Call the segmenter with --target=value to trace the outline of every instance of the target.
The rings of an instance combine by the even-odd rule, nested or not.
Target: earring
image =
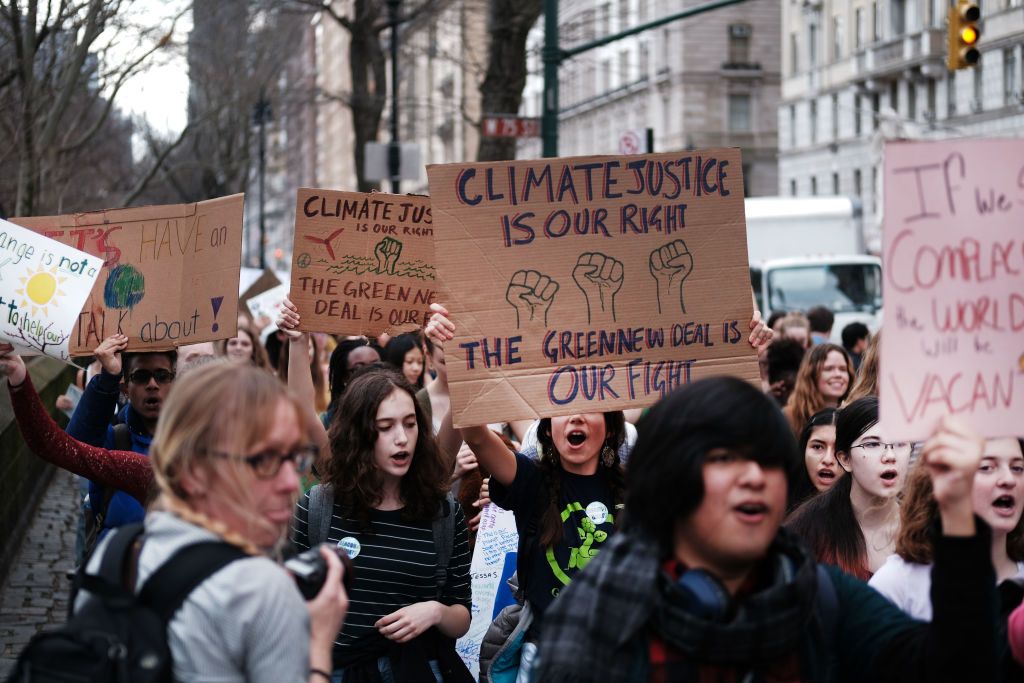
[[[610,468],[614,466],[616,454],[615,450],[606,444],[603,448],[601,454],[601,459],[604,466]]]

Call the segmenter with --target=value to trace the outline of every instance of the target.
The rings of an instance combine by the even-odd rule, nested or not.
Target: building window
[[[817,183],[817,179],[814,175],[810,179],[810,194],[813,196],[817,196],[818,192]]]
[[[861,199],[862,195],[862,173],[860,169],[854,169],[853,177],[854,191],[856,197]]]
[[[834,15],[832,25],[833,52],[832,56],[834,62],[841,59],[843,54],[843,19],[842,15]]]
[[[872,93],[872,100],[871,125],[872,130],[876,130],[878,129],[880,113],[880,95],[877,93]]]
[[[1004,101],[1006,105],[1014,104],[1017,98],[1017,82],[1016,69],[1017,65],[1016,58],[1016,50],[1013,48],[1003,50],[1003,73],[1004,95]]]
[[[580,14],[581,38],[583,42],[591,41],[595,39],[595,15],[593,10],[586,10]]]
[[[838,94],[833,94],[831,98],[831,136],[833,141],[838,141],[839,137],[839,111]]]
[[[872,177],[871,181],[872,189],[872,213],[877,216],[878,213],[878,198],[879,194],[878,171],[877,167],[872,167]]]
[[[889,96],[889,104],[893,111],[899,114],[900,111],[899,106],[899,81],[893,81],[890,83]]]
[[[840,192],[840,177],[838,172],[832,172],[832,194],[838,196]]]
[[[901,36],[905,33],[906,25],[905,19],[906,15],[906,0],[890,0],[891,37],[894,38]]]
[[[926,118],[933,121],[936,117],[937,106],[936,103],[936,81],[933,79],[928,79],[926,87],[927,105],[927,111]]]
[[[790,105],[789,110],[789,124],[790,128],[789,132],[790,140],[790,147],[794,149],[797,145],[797,113],[795,105]]]
[[[729,130],[732,132],[749,132],[751,129],[751,98],[749,94],[729,94]]]
[[[799,72],[799,63],[798,40],[797,33],[790,33],[790,74],[794,75]]]
[[[817,66],[817,53],[818,31],[818,27],[815,23],[811,23],[808,27],[809,68],[813,68]]]
[[[648,77],[649,63],[649,48],[647,42],[640,42],[638,49],[638,57],[639,79],[645,79]]]
[[[812,145],[817,143],[817,101],[812,99],[810,102],[810,140]]]
[[[620,86],[627,85],[633,81],[633,76],[630,67],[630,54],[628,50],[624,50],[619,52],[619,82]]]
[[[877,42],[881,37],[881,13],[879,10],[878,3],[877,1],[872,3],[871,7],[872,9],[872,41]]]
[[[601,75],[600,92],[604,93],[610,91],[612,88],[612,63],[610,59],[602,60],[601,67]]]
[[[864,15],[863,8],[859,7],[855,11],[855,48],[858,50],[862,48],[864,44]]]
[[[858,137],[862,131],[862,118],[863,114],[862,109],[862,97],[860,94],[856,94],[854,100],[854,132]]]
[[[737,65],[745,65],[751,63],[750,54],[750,40],[752,31],[750,25],[746,24],[733,24],[729,26],[728,60],[730,64]]]
[[[619,17],[618,19],[619,23],[618,30],[621,31],[625,30],[629,24],[630,4],[630,0],[619,0]]]
[[[910,80],[907,85],[907,118],[912,121],[917,120],[917,109],[916,105],[917,93],[917,84]]]
[[[791,179],[789,183],[790,195],[794,197],[797,196],[797,183],[796,179]]]
[[[599,8],[599,20],[598,27],[599,35],[603,37],[611,34],[611,5],[606,3]]]
[[[648,0],[638,0],[637,12],[638,16],[638,23],[643,23],[647,21],[649,13],[648,12]]]

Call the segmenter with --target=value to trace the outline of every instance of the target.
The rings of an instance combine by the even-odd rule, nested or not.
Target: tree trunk
[[[368,192],[379,187],[378,183],[369,181],[365,177],[365,143],[378,140],[381,119],[387,96],[386,59],[380,40],[381,30],[379,26],[379,3],[372,0],[356,0],[353,19],[348,27],[351,37],[349,50],[352,79],[351,107],[355,142],[354,155],[359,192]]]
[[[518,114],[527,75],[526,42],[528,34],[542,12],[543,5],[542,0],[490,0],[489,32],[491,37],[486,75],[481,87],[481,105],[483,114]],[[477,156],[478,161],[511,160],[515,158],[516,142],[514,138],[486,137],[482,135]]]

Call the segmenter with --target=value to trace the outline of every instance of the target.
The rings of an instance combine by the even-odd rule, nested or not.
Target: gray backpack
[[[436,596],[440,601],[447,579],[447,571],[453,551],[455,528],[455,507],[457,503],[450,491],[440,505],[438,514],[431,523],[437,559],[437,566],[435,570]],[[329,485],[317,484],[309,492],[309,499],[307,523],[307,531],[310,547],[314,547],[328,540],[334,506],[333,491]]]

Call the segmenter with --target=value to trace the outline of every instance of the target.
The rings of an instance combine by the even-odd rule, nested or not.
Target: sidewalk
[[[36,632],[64,623],[67,614],[69,583],[65,574],[73,568],[78,505],[78,491],[74,475],[64,470],[58,470],[42,499],[5,583],[0,589],[0,680],[7,678],[18,654]]]

